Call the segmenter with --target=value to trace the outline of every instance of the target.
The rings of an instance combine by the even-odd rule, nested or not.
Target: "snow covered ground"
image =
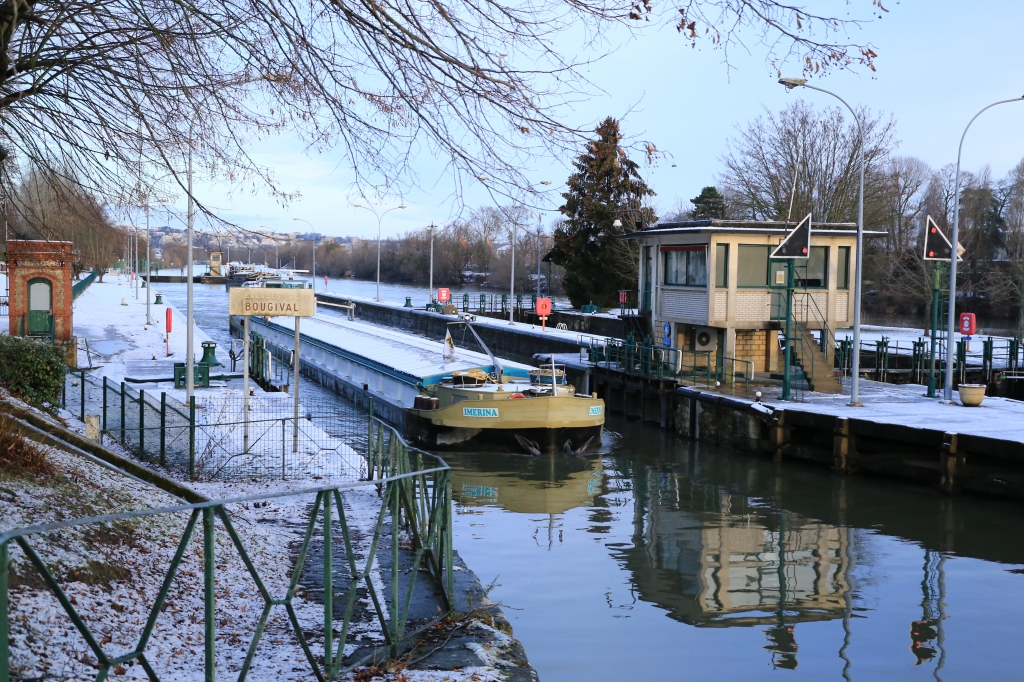
[[[191,512],[181,512],[78,526],[28,537],[31,545],[56,578],[106,655],[112,658],[135,650]],[[45,448],[56,473],[38,478],[22,478],[0,471],[0,531],[84,517],[181,505],[181,499],[57,449]],[[20,547],[11,544],[11,667],[18,679],[92,680],[97,672],[97,659],[54,595],[44,585]],[[203,680],[204,630],[202,523],[197,524],[144,653],[162,680]],[[272,598],[284,598],[315,495],[312,491],[298,495],[226,505],[238,536]],[[237,677],[265,603],[230,537],[218,519],[215,534],[216,579],[217,675]],[[313,675],[284,606],[273,607],[247,678],[251,680],[309,680]],[[471,662],[458,670],[397,670],[378,679],[430,682],[501,680],[502,652],[512,646],[512,639],[498,632],[483,633],[487,643],[462,655]],[[343,502],[358,565],[365,564],[381,503],[373,485],[343,491]],[[309,490],[311,481],[275,481],[254,483],[197,483],[189,485],[208,498],[219,499]],[[296,618],[316,659],[323,655],[323,606],[308,596],[301,581],[292,602]],[[358,646],[377,646],[385,642],[369,598],[359,598],[356,609],[367,615],[354,618],[346,653]],[[147,679],[141,664],[129,662],[114,668],[113,675],[127,679]],[[388,594],[377,564],[370,574],[385,614],[389,610]],[[484,623],[472,623],[469,629],[484,630]],[[341,630],[342,620],[335,618],[333,629]],[[315,572],[314,562],[307,558],[306,568]],[[311,553],[323,544],[315,538]]]
[[[949,432],[1024,442],[1024,402],[998,397],[986,397],[980,407],[966,407],[959,403],[956,390],[953,403],[947,404],[925,396],[926,387],[914,384],[896,385],[861,379],[859,396],[864,407],[849,407],[849,379],[843,378],[843,394],[803,393],[803,402],[783,402],[777,398],[781,390],[778,386],[760,387],[763,404],[780,409],[811,412],[883,423],[938,429]]]
[[[74,333],[81,339],[88,339],[88,348],[92,355],[92,365],[101,367],[93,374],[98,377],[104,376],[117,384],[127,376],[139,375],[139,365],[144,363],[170,377],[173,373],[173,363],[186,361],[186,315],[168,303],[151,305],[151,326],[146,323],[146,290],[139,288],[139,298],[135,299],[135,290],[123,275],[107,274],[103,282],[95,281],[75,300],[73,311]],[[196,325],[194,329],[194,349],[199,354],[202,342],[212,339]],[[172,309],[172,329],[169,339],[169,357],[165,348],[166,309]],[[89,358],[85,350],[85,342],[80,340],[79,367],[90,367]],[[159,289],[156,284],[153,291],[153,302]]]

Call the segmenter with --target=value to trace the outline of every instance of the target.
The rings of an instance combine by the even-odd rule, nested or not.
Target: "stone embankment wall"
[[[847,473],[868,473],[912,480],[938,487],[946,492],[969,491],[993,497],[1024,499],[1024,443],[987,437],[952,433],[937,429],[839,417],[802,410],[779,408],[690,388],[678,387],[673,391],[674,407],[670,421],[660,423],[683,437],[781,460],[791,458],[813,462]]]

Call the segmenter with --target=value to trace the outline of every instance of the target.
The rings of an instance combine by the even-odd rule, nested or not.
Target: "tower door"
[[[28,296],[28,324],[27,334],[31,336],[44,336],[50,334],[50,328],[52,312],[52,285],[49,280],[38,278],[29,281]]]

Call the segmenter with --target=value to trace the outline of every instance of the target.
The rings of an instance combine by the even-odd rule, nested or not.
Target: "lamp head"
[[[613,223],[613,227],[618,228],[622,227],[622,223],[620,219],[616,219]]]
[[[806,85],[807,81],[806,79],[798,78],[781,78],[777,81],[783,85],[789,90],[798,87]]]
[[[364,208],[366,207],[359,203],[355,203],[354,202],[353,207]]]
[[[396,208],[403,209],[407,208],[406,205],[402,204],[404,205],[400,205]]]
[[[541,181],[540,184],[545,185],[551,185],[552,183],[552,181],[546,180],[545,181]]]

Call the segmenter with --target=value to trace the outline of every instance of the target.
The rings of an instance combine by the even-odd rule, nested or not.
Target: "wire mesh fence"
[[[250,397],[247,403],[238,391],[202,393],[189,405],[167,392],[142,389],[92,376],[88,371],[80,370],[67,374],[62,397],[63,407],[84,423],[89,416],[98,417],[99,434],[113,439],[141,460],[160,465],[192,479],[219,480],[310,478],[314,479],[359,480],[366,476],[368,417],[353,406],[347,406],[334,400],[313,398],[300,401],[297,418],[292,397],[286,393],[262,393]]]

